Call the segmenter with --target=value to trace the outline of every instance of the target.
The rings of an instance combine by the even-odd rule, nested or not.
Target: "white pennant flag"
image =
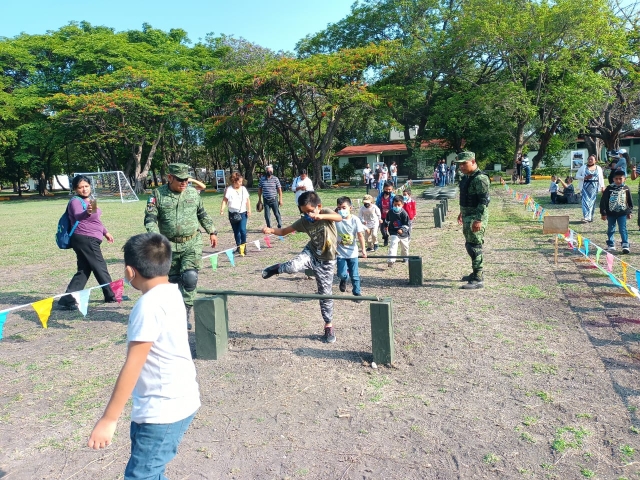
[[[255,247],[256,245],[257,250],[261,250],[260,243],[259,239],[258,241],[257,239],[254,243]]]

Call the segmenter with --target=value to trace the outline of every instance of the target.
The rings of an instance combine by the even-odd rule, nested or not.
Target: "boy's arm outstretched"
[[[273,228],[264,226],[262,230],[262,233],[267,234],[274,234],[278,236],[285,236],[296,231],[293,227],[289,226],[282,228]]]
[[[96,450],[104,448],[110,444],[116,428],[117,422],[136,384],[153,343],[154,342],[143,342],[131,341],[129,345],[126,359],[117,380],[111,397],[103,415],[95,425],[88,441],[88,447]]]

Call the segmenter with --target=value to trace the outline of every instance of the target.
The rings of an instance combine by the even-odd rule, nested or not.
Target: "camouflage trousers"
[[[484,241],[485,230],[488,218],[482,218],[482,226],[479,232],[472,232],[472,224],[475,219],[475,216],[463,216],[462,218],[463,224],[463,234],[465,238],[465,248],[471,259],[473,272],[475,273],[483,271],[483,252],[482,248]]]
[[[287,262],[280,264],[279,273],[287,273],[291,274],[304,271],[306,269],[310,269],[314,271],[318,291],[317,293],[323,295],[331,295],[336,260],[325,261],[319,260],[311,253],[311,250],[305,247],[301,253]],[[323,299],[319,301],[321,314],[325,323],[331,323],[333,315],[333,300]]]
[[[184,243],[175,243],[171,242],[172,248],[172,259],[169,277],[170,282],[178,284],[186,306],[192,307],[194,299],[197,295],[197,288],[191,289],[189,283],[197,283],[197,273],[202,267],[202,257],[203,243],[202,236],[199,231],[193,238]],[[189,270],[196,270],[196,278],[195,282],[191,278],[186,289],[183,279],[183,273]]]

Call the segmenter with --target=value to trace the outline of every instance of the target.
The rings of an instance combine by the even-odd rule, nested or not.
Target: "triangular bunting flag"
[[[631,286],[629,286],[630,289],[637,298],[640,298],[640,292],[635,287]]]
[[[578,248],[579,250],[582,246],[582,236],[579,234],[578,233],[577,240]]]
[[[638,270],[637,269],[635,273],[636,281],[638,288],[640,288],[640,271]]]
[[[612,273],[608,273],[608,275],[613,284],[620,287],[622,287],[621,283],[618,280]]]
[[[600,256],[603,250],[599,247],[597,247],[596,258],[596,262],[599,262]]]
[[[72,293],[72,295],[76,300],[78,304],[78,308],[81,313],[85,316],[87,315],[89,299],[90,297],[91,289],[86,289],[79,292]]]
[[[636,295],[631,291],[629,287],[626,283],[622,283],[622,287],[626,290],[629,295],[634,296]]]
[[[116,280],[115,282],[111,282],[109,285],[113,291],[114,295],[116,296],[116,300],[118,303],[122,303],[122,294],[124,291],[124,279],[121,278],[120,280]]]
[[[584,239],[584,248],[585,256],[588,256],[589,254],[589,248],[590,240],[588,239]]]
[[[239,248],[239,252],[241,256],[245,256],[245,252],[246,244],[242,244],[237,248]]]
[[[235,266],[235,263],[233,253],[233,249],[229,249],[231,250],[226,250],[225,252],[232,266]]]
[[[32,304],[31,305],[37,313],[40,320],[42,324],[45,329],[47,328],[47,324],[51,311],[53,303],[53,297],[41,300]]]
[[[268,248],[271,248],[271,244],[269,236],[265,236],[264,239],[264,240]]]
[[[4,312],[0,313],[0,339],[2,339],[2,337],[3,327],[7,317],[8,312]]]
[[[607,270],[608,272],[612,272],[613,270],[613,265],[614,259],[613,255],[607,252],[606,256],[607,266]]]
[[[621,262],[622,268],[622,275],[623,283],[626,284],[627,282],[627,270],[628,264],[624,262]]]
[[[212,255],[210,258],[211,265],[213,270],[217,270],[218,262],[218,255],[216,254],[217,255]]]
[[[278,236],[278,238],[280,241],[284,241],[284,236]]]
[[[255,246],[257,250],[261,250],[260,241],[258,240],[257,239],[254,243]]]

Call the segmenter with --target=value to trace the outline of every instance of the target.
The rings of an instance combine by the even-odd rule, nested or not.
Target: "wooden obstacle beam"
[[[371,324],[373,361],[379,364],[389,364],[393,362],[395,356],[391,298],[383,298],[372,296],[302,294],[286,292],[265,292],[214,290],[199,290],[199,294],[206,295],[195,299],[194,304],[195,324],[196,354],[197,358],[218,360],[228,352],[229,319],[227,305],[228,296],[245,296],[300,299],[304,300],[327,299],[350,301],[370,301],[370,318]]]

